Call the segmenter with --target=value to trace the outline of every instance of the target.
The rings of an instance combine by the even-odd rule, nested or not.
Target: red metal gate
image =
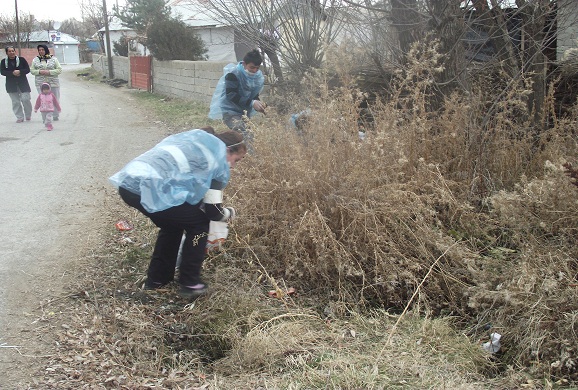
[[[131,87],[145,90],[151,93],[152,89],[152,56],[130,56]]]

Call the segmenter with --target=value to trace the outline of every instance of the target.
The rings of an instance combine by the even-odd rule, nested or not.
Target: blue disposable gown
[[[116,187],[122,187],[131,192],[141,196],[141,204],[148,212],[156,212],[180,205],[186,202],[193,205],[200,202],[209,188],[221,189],[225,187],[230,177],[230,169],[227,160],[227,149],[225,143],[216,137],[202,130],[192,130],[169,136],[163,140],[154,147],[131,161],[121,170],[108,179]]]
[[[234,73],[239,82],[239,93],[245,99],[253,98],[259,95],[263,88],[264,84],[264,76],[260,70],[253,74],[247,74],[244,69],[242,62],[236,64],[230,63],[223,68],[223,75],[219,80],[212,98],[209,115],[209,119],[222,119],[224,113],[236,114],[243,115],[243,109],[236,104],[226,98],[225,76],[229,73]],[[248,117],[252,117],[257,112],[251,107],[247,114]]]

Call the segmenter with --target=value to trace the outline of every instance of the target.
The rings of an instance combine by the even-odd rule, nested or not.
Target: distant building
[[[116,17],[112,17],[109,23],[110,49],[111,47],[113,57],[115,55],[114,50],[114,43],[127,38],[129,47],[128,48],[130,54],[142,55],[146,55],[150,54],[144,46],[137,41],[137,32],[131,28],[123,26],[120,20]],[[97,33],[103,37],[102,41],[104,44],[104,53],[107,54],[107,38],[105,33],[105,29],[103,26]]]
[[[225,61],[236,62],[242,60],[245,54],[255,47],[242,40],[239,33],[234,27],[226,25],[216,20],[201,0],[171,0],[168,4],[171,8],[172,16],[182,21],[188,26],[192,27],[203,41],[207,49],[206,57],[210,61]],[[109,32],[112,51],[113,43],[128,37],[129,50],[130,54],[143,55],[150,54],[144,46],[137,42],[137,32],[133,29],[123,26],[119,19],[113,17],[109,24]],[[104,49],[106,53],[106,43],[105,28],[101,28],[98,33],[103,36]]]
[[[252,44],[243,39],[238,30],[232,26],[224,24],[207,8],[207,4],[202,0],[171,0],[168,4],[171,8],[171,12],[173,16],[183,21],[186,25],[191,26],[203,41],[208,50],[206,54],[208,61],[225,61],[234,62],[241,61],[246,53],[255,48],[255,44]]]
[[[47,45],[51,51],[51,53],[57,57],[60,63],[65,64],[80,64],[80,59],[79,48],[80,42],[70,35],[57,31],[35,31],[30,34],[30,42],[33,42],[37,44],[43,43],[47,43]]]
[[[45,31],[36,31],[26,34],[27,38],[22,44],[22,55],[30,64],[34,57],[38,55],[36,47],[40,44],[46,44],[52,54],[55,55],[61,64],[80,64],[80,59],[79,48],[80,42],[70,35],[57,31]],[[13,42],[0,41],[0,45],[5,46]],[[0,53],[0,58],[4,57]],[[4,49],[1,53],[4,54]]]
[[[558,10],[557,43],[557,55],[558,61],[567,57],[576,55],[577,59],[576,51],[578,50],[578,1],[574,0],[558,0]]]

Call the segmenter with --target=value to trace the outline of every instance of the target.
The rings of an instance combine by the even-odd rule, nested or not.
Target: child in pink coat
[[[41,93],[38,97],[35,104],[34,111],[35,113],[40,109],[45,126],[48,131],[53,130],[53,124],[52,126],[53,116],[53,112],[56,110],[61,113],[61,108],[57,99],[53,92],[52,94],[50,85],[47,83],[43,83],[41,86]]]

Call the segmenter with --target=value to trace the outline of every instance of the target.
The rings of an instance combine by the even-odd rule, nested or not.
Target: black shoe
[[[59,121],[59,118],[58,117],[54,117],[53,120],[54,121]]]
[[[208,290],[208,286],[205,282],[201,282],[191,286],[187,286],[181,285],[178,293],[180,297],[188,299],[195,299],[201,296],[206,294]]]
[[[166,284],[167,283],[156,282],[150,281],[147,279],[144,284],[143,287],[144,290],[154,290],[159,289],[165,286]]]

